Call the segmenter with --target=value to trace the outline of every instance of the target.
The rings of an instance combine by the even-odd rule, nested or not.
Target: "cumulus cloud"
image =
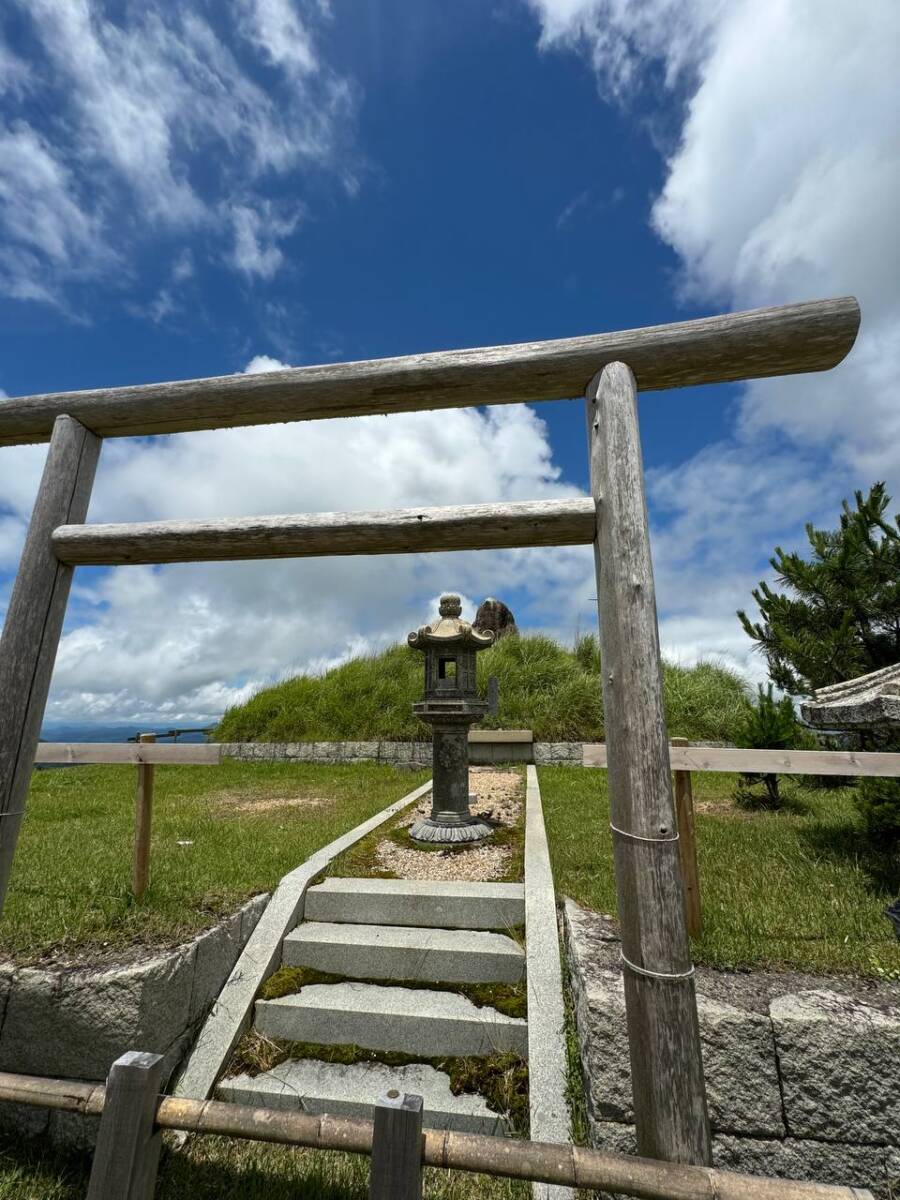
[[[652,210],[652,225],[681,258],[679,287],[682,298],[733,309],[850,293],[861,300],[863,322],[859,342],[846,363],[831,373],[755,382],[743,387],[732,437],[651,481],[664,637],[691,629],[683,644],[692,654],[722,644],[721,632],[747,596],[776,540],[799,542],[806,519],[834,523],[841,497],[882,477],[900,500],[900,299],[896,287],[900,258],[895,212],[900,186],[900,153],[895,133],[895,49],[900,39],[900,9],[888,0],[874,0],[862,11],[837,1],[783,3],[779,0],[642,0],[530,0],[541,21],[543,47],[578,51],[590,57],[602,95],[635,114],[666,110],[684,114],[668,149],[664,184]],[[706,639],[697,631],[704,621],[713,633]]]
[[[15,57],[0,51],[0,67],[9,62],[7,120],[0,128],[0,227],[5,245],[0,261],[0,289],[17,298],[63,303],[67,286],[86,277],[112,276],[119,282],[135,247],[153,238],[174,240],[199,233],[216,244],[239,271],[270,278],[284,261],[279,244],[296,228],[297,216],[274,210],[267,183],[302,166],[336,170],[343,182],[348,167],[336,150],[343,143],[353,109],[352,88],[317,55],[316,31],[324,16],[321,6],[293,0],[229,0],[217,8],[217,21],[207,20],[195,6],[175,6],[152,0],[113,5],[109,0],[15,0],[39,45],[25,85]],[[25,103],[29,90],[40,87],[42,106]],[[269,71],[264,86],[255,75],[261,65]]]
[[[520,591],[536,622],[560,628],[590,606],[591,555],[586,548],[366,557],[124,568],[76,575],[70,626],[60,646],[48,718],[208,719],[261,684],[301,669],[314,670],[400,639],[427,616],[432,599],[449,587],[475,599],[494,592]],[[568,496],[576,490],[560,480],[543,422],[525,405],[486,410],[459,410],[182,434],[171,438],[108,440],[104,446],[89,518],[92,522],[393,508]],[[9,511],[10,530],[0,523],[0,553],[16,554],[44,454],[43,447],[0,449],[16,470],[0,470],[0,508]],[[277,370],[288,365],[260,354],[246,366],[249,372]]]

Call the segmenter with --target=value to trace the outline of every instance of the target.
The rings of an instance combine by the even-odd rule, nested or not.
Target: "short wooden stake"
[[[679,837],[679,846],[684,887],[684,898],[685,918],[688,932],[691,937],[699,936],[702,926],[700,890],[693,808],[692,777],[690,770],[676,770],[674,774],[675,784],[675,800]],[[688,738],[671,738],[672,746],[688,747]]]
[[[107,1080],[105,1104],[100,1124],[86,1200],[151,1200],[155,1187],[161,1144],[161,1131],[155,1128],[156,1112],[162,1080],[163,1057],[157,1054],[128,1051],[112,1064]]]
[[[634,376],[627,365],[618,361],[603,368],[586,390],[591,489],[596,508],[595,562],[598,587],[602,677],[608,762],[608,780],[638,1155],[643,1157],[708,1165],[712,1160],[692,962],[684,915],[683,888],[662,689],[662,672]]]
[[[143,897],[149,882],[152,827],[152,816],[155,766],[149,763],[142,763],[136,768],[138,773],[135,815],[135,833],[133,858],[132,891],[135,898],[139,900]],[[153,732],[139,735],[138,742],[143,744],[156,742],[156,736]]]
[[[47,458],[7,612],[0,649],[0,912],[5,898],[22,821],[51,678],[64,619],[73,570],[58,560],[52,547],[52,533],[58,525],[85,521],[102,441],[73,418],[61,414],[55,420]]]
[[[370,1200],[422,1200],[422,1135],[423,1101],[422,1096],[402,1094],[393,1089],[378,1099],[375,1106],[369,1193]]]

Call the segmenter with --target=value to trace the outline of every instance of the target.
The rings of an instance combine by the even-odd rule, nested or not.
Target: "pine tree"
[[[769,683],[766,690],[759,684],[756,703],[748,707],[736,731],[736,745],[751,749],[791,749],[803,744],[804,736],[790,697],[785,695],[776,701],[773,694],[773,684]],[[745,773],[741,777],[749,785],[762,778],[766,789],[766,807],[777,808],[781,804],[777,775],[772,773],[761,775]],[[752,802],[752,797],[739,790],[739,798]]]
[[[745,631],[765,656],[771,678],[780,689],[794,695],[810,694],[814,689],[853,678],[900,661],[900,514],[892,519],[886,515],[890,500],[883,483],[877,482],[865,498],[860,490],[855,493],[855,509],[845,499],[838,530],[817,530],[810,524],[805,527],[812,554],[808,559],[777,547],[771,562],[783,591],[776,591],[764,581],[752,592],[762,619],[753,623],[744,610],[737,613]]]

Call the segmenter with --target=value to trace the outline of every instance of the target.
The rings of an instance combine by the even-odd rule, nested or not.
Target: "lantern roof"
[[[900,726],[900,663],[854,679],[816,690],[812,700],[801,704],[801,715],[808,724],[824,729],[842,729],[892,727]]]
[[[408,635],[408,644],[415,649],[424,650],[431,646],[449,649],[453,648],[479,650],[486,649],[494,643],[494,633],[489,631],[483,632],[477,630],[468,622],[461,619],[461,600],[457,594],[443,594],[440,600],[438,621],[421,627]]]

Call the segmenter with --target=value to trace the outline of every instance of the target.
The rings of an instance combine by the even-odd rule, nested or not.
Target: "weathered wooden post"
[[[157,1054],[128,1051],[112,1064],[107,1081],[105,1102],[100,1124],[86,1200],[153,1200],[161,1145],[161,1132],[154,1127],[162,1079],[163,1056]]]
[[[132,891],[135,898],[139,900],[143,897],[149,882],[153,800],[155,768],[152,763],[140,763],[137,768],[137,785],[135,815],[135,834],[133,856]],[[153,733],[139,734],[138,744],[155,743],[157,736]]]
[[[102,441],[73,418],[62,414],[55,419],[48,453],[7,613],[0,648],[0,913],[5,900],[62,627],[74,567],[59,562],[50,543],[53,530],[60,525],[85,521]]]
[[[684,917],[683,890],[663,702],[661,665],[634,376],[626,364],[614,361],[594,377],[586,392],[591,488],[597,511],[595,553],[600,621],[601,658],[611,816],[638,1155],[671,1161],[709,1164],[711,1151],[692,964]]]
[[[375,1105],[369,1193],[370,1200],[422,1200],[422,1134],[423,1100],[421,1096],[400,1093],[392,1088]]]
[[[675,800],[682,873],[684,884],[684,901],[686,925],[690,936],[695,937],[700,934],[702,926],[701,904],[693,803],[692,778],[690,770],[676,769],[674,773],[675,783]],[[671,741],[672,747],[686,747],[690,744],[688,738],[672,737]]]

